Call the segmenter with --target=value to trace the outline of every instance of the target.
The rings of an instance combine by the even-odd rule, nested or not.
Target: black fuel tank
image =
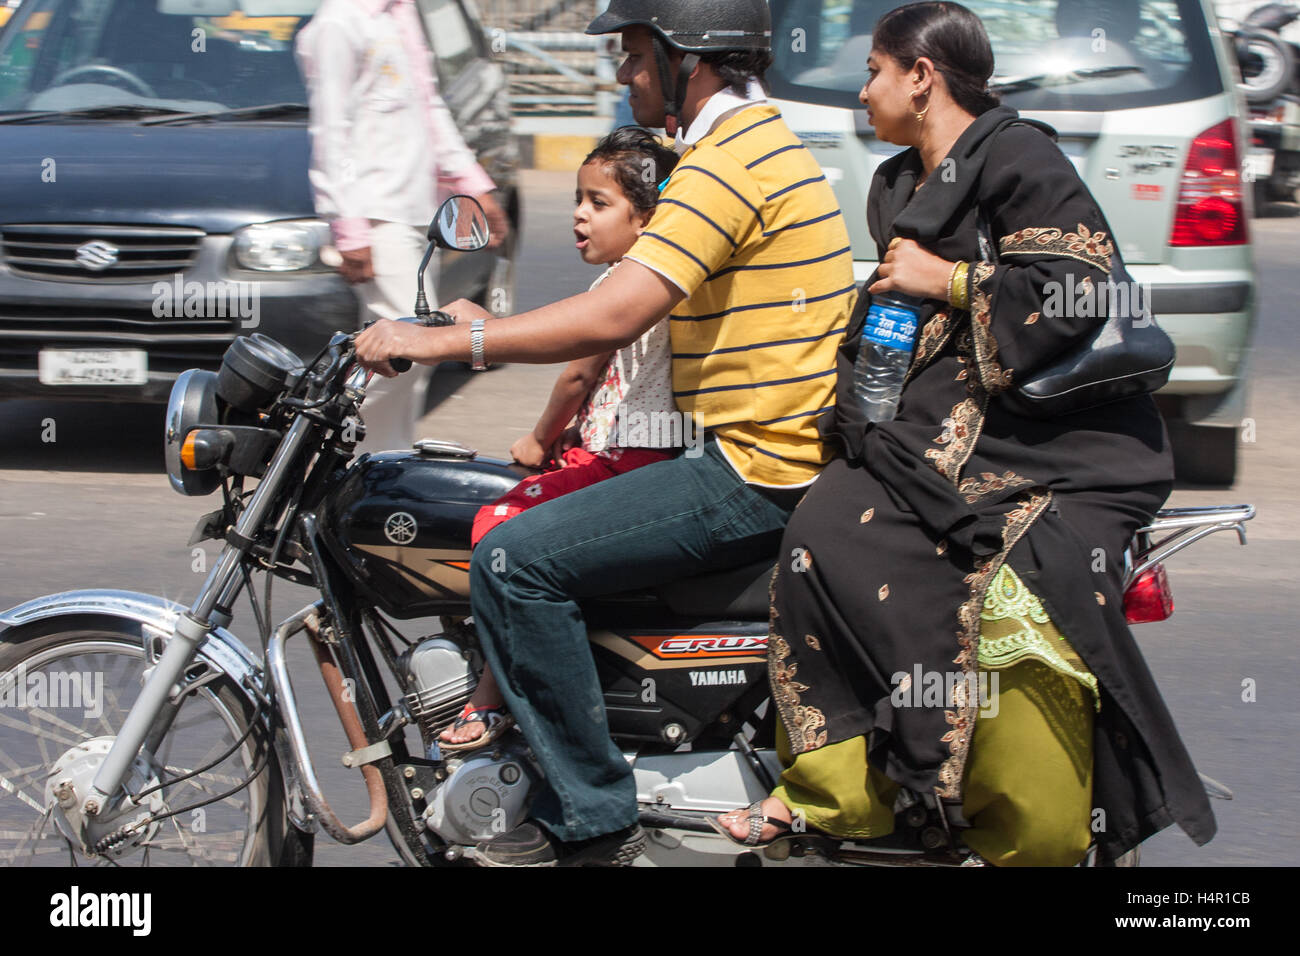
[[[384,612],[401,620],[444,613],[468,603],[471,524],[478,509],[502,496],[531,471],[496,459],[431,457],[409,452],[386,452],[360,458],[322,503],[319,515],[320,536],[361,588]]]

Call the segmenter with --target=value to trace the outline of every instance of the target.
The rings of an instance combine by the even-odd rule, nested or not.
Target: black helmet
[[[585,31],[589,35],[609,34],[637,24],[646,26],[671,46],[683,52],[700,53],[740,50],[769,50],[771,43],[771,21],[767,0],[610,0],[608,8],[591,22]]]
[[[608,8],[591,22],[586,29],[588,36],[615,33],[632,26],[646,26],[653,34],[656,65],[664,98],[666,116],[672,118],[667,128],[672,136],[686,93],[688,78],[702,54],[735,51],[769,51],[771,47],[771,20],[767,0],[610,0]],[[675,79],[670,75],[668,46],[685,53]]]

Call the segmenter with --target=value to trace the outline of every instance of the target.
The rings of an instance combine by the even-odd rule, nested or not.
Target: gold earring
[[[928,101],[925,109],[919,112],[913,112],[918,122],[922,122],[930,107]],[[909,96],[909,105],[912,101],[917,95],[921,95],[921,91],[913,91]]]

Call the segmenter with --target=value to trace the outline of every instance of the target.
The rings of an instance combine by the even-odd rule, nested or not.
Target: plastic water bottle
[[[854,369],[854,392],[865,410],[869,422],[891,421],[895,416],[905,377],[910,364],[922,300],[916,297],[890,292],[873,297],[863,328],[859,350]]]

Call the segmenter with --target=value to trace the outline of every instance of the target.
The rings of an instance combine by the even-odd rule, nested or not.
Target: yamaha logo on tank
[[[418,525],[415,518],[408,512],[394,512],[385,522],[384,533],[391,542],[398,545],[406,545],[414,540],[418,531]]]
[[[117,247],[100,240],[93,240],[78,247],[76,251],[76,262],[90,271],[103,271],[117,263],[120,251]]]

